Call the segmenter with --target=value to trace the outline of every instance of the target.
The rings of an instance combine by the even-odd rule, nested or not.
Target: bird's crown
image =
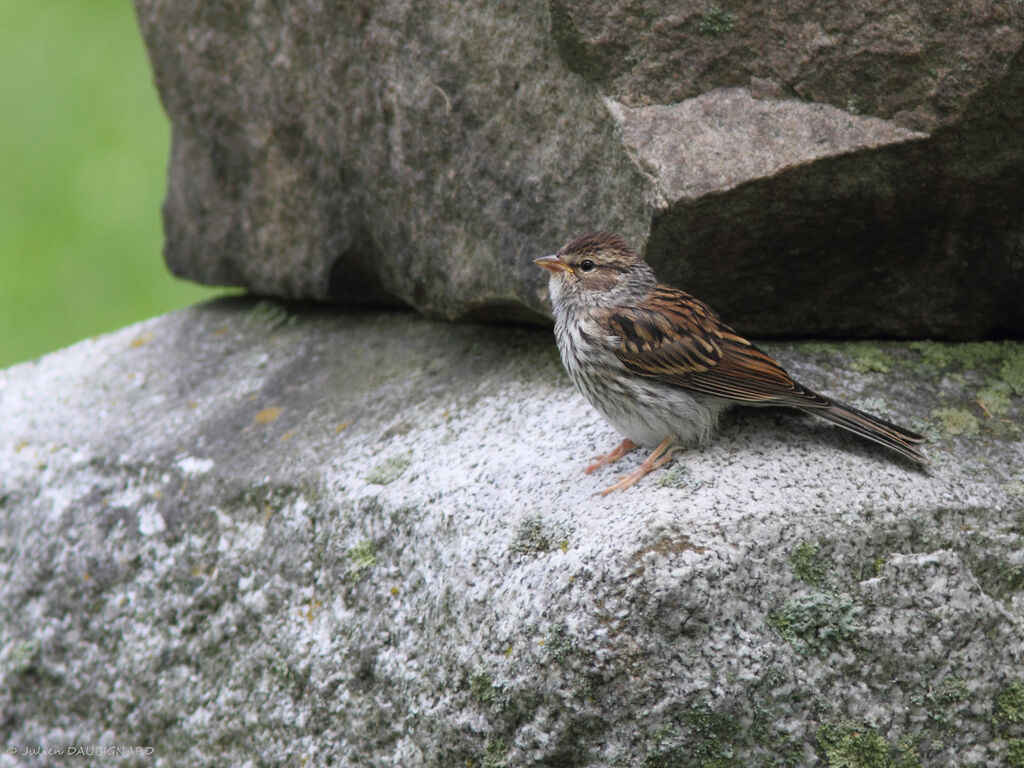
[[[607,266],[624,268],[636,263],[640,259],[622,238],[615,234],[606,232],[592,232],[578,236],[560,249],[558,255],[567,265],[574,266],[588,259],[598,262],[602,266]]]

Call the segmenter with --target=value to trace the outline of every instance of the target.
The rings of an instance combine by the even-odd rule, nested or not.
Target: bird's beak
[[[534,259],[533,263],[542,268],[554,274],[561,272],[567,272],[571,275],[574,271],[556,255],[550,255]]]

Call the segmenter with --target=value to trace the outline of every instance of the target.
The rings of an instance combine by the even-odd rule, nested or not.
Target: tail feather
[[[915,445],[926,441],[926,437],[869,414],[822,396],[818,396],[827,402],[826,406],[803,408],[807,412],[816,415],[865,438],[887,447],[920,464],[928,464],[928,459]]]

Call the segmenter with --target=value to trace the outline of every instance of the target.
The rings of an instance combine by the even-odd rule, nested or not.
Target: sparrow
[[[915,445],[925,441],[923,436],[829,398],[795,382],[775,360],[723,323],[708,305],[677,288],[659,284],[652,269],[618,235],[600,232],[580,235],[554,254],[534,259],[534,263],[549,272],[549,292],[554,312],[556,341],[563,365],[576,388],[625,439],[610,452],[596,458],[584,471],[589,474],[618,460],[639,446],[654,448],[638,469],[602,491],[601,495],[629,488],[650,472],[668,462],[677,449],[704,443],[710,436],[721,412],[732,406],[786,406],[816,415],[924,465],[928,460]]]

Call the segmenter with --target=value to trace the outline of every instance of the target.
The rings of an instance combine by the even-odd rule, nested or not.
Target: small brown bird
[[[554,254],[533,261],[549,272],[549,291],[555,315],[555,334],[563,365],[577,389],[625,438],[619,446],[584,469],[588,474],[619,459],[640,445],[655,448],[638,469],[602,491],[602,495],[628,488],[649,472],[665,464],[677,448],[701,443],[710,436],[720,412],[733,405],[793,407],[821,417],[922,464],[927,460],[916,446],[925,437],[825,397],[794,381],[777,362],[723,323],[711,308],[683,291],[658,283],[651,268],[618,235],[590,232],[571,241]]]

